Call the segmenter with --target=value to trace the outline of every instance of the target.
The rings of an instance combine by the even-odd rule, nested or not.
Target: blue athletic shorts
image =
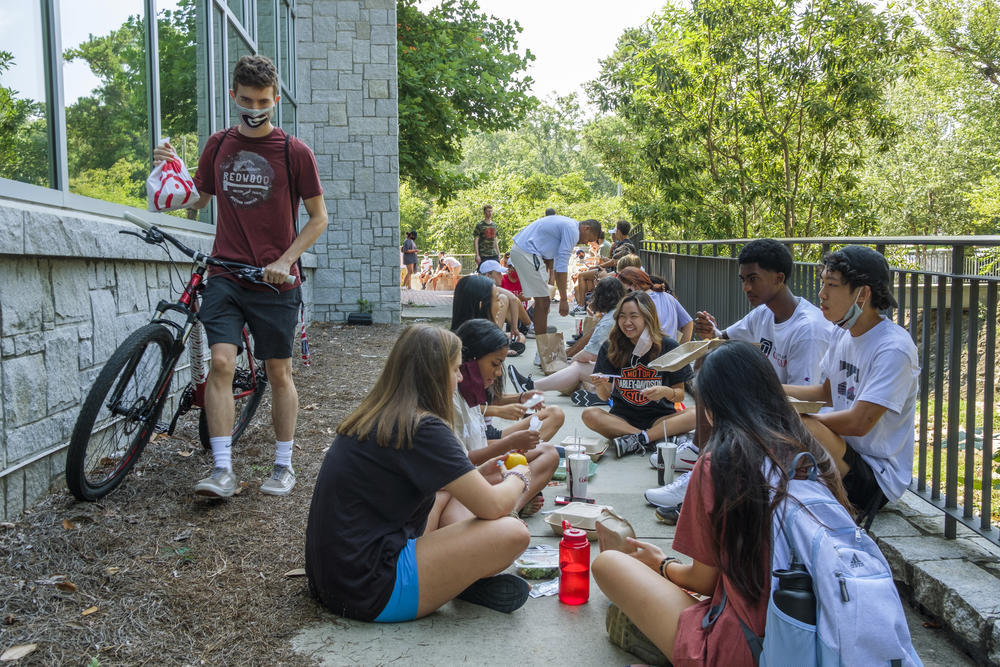
[[[395,584],[390,599],[374,621],[388,623],[414,620],[417,614],[419,601],[419,585],[417,565],[415,552],[416,538],[408,540],[406,545],[400,553],[397,560]]]

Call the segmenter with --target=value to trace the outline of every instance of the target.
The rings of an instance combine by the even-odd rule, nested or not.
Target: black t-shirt
[[[621,375],[620,379],[615,380],[611,398],[612,402],[611,413],[624,419],[637,428],[646,428],[656,420],[666,415],[675,413],[674,404],[663,399],[652,401],[642,394],[643,389],[654,386],[671,386],[689,380],[694,376],[690,364],[675,372],[658,371],[645,365],[655,358],[651,351],[640,357],[632,356],[627,365],[621,368],[614,366],[608,357],[609,342],[605,340],[598,354],[593,373]],[[660,356],[677,347],[678,343],[672,338],[665,336],[662,339],[662,348],[656,356]]]
[[[374,620],[387,604],[395,583],[396,561],[407,540],[423,534],[436,491],[475,468],[451,428],[436,416],[421,419],[411,449],[384,448],[377,445],[373,435],[364,441],[338,434],[325,457],[314,490],[306,531],[306,569],[311,590],[334,613],[366,621]]]

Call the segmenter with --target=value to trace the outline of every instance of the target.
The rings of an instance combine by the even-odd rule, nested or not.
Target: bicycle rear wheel
[[[233,396],[235,404],[235,419],[232,434],[232,444],[234,445],[252,420],[267,387],[267,380],[264,365],[253,356],[253,337],[245,327],[243,333],[243,345],[236,358],[236,367],[233,380]],[[206,411],[203,407],[199,416],[199,437],[204,449],[211,449]]]
[[[83,404],[72,434],[67,454],[66,473],[67,486],[77,499],[87,501],[98,500],[109,493],[120,484],[135,462],[150,438],[168,393],[169,382],[162,386],[159,380],[167,364],[172,362],[170,353],[174,340],[167,328],[157,324],[148,324],[130,335],[111,356],[94,383]]]

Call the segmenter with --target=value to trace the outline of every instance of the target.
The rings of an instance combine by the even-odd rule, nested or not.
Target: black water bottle
[[[776,570],[772,573],[778,580],[778,587],[773,594],[773,599],[779,610],[798,621],[811,625],[816,625],[816,599],[812,586],[812,577],[801,562],[796,557],[787,570]]]

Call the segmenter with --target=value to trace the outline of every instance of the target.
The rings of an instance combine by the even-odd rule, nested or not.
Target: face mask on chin
[[[241,121],[245,125],[251,129],[257,129],[269,120],[274,109],[274,104],[264,109],[250,109],[234,103]]]
[[[860,290],[859,293],[855,300],[842,318],[834,323],[836,326],[849,331],[856,323],[863,311],[863,307],[858,305],[858,300],[860,297]]]

